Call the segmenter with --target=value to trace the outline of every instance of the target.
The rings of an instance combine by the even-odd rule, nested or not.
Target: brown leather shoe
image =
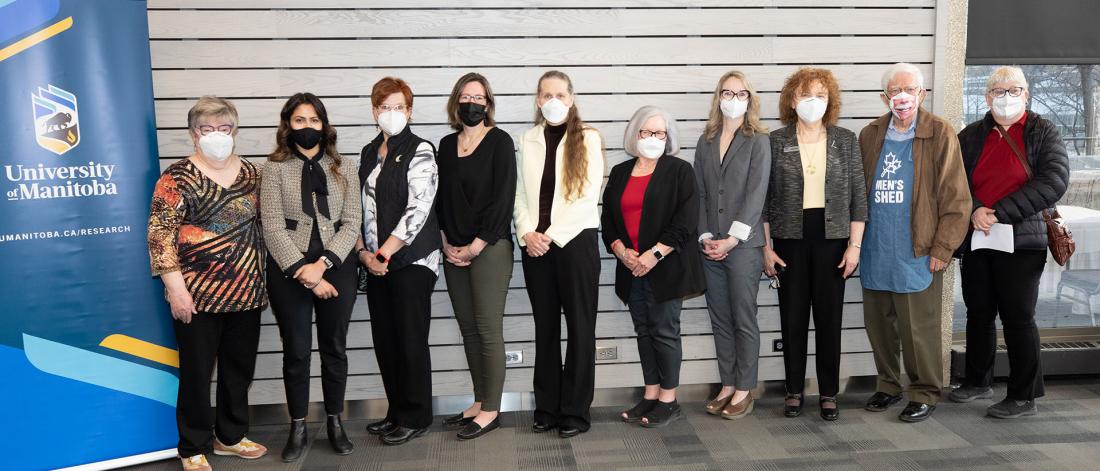
[[[737,403],[730,403],[723,408],[721,412],[721,416],[726,419],[734,420],[742,418],[748,415],[752,412],[754,405],[754,400],[750,393],[746,398]]]
[[[706,412],[712,415],[720,415],[722,411],[729,403],[733,396],[733,394],[725,396],[716,398],[708,402],[705,407],[706,408]]]

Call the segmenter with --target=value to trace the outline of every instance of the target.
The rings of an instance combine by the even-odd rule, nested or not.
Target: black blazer
[[[618,239],[627,247],[641,252],[650,249],[659,242],[674,248],[673,252],[667,255],[645,276],[650,280],[655,300],[659,302],[700,294],[705,291],[705,281],[702,271],[702,259],[697,245],[699,208],[699,201],[694,174],[691,164],[676,157],[666,155],[659,159],[645,192],[639,235],[640,248],[633,247],[625,227],[621,205],[621,200],[635,163],[634,159],[623,162],[612,168],[603,196],[602,235],[608,251],[612,253],[611,244]],[[615,292],[624,303],[628,301],[634,277],[620,260],[616,268]]]

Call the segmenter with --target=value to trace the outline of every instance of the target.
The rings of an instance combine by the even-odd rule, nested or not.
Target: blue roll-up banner
[[[146,243],[146,226],[152,189],[159,172],[145,0],[0,0],[0,184],[0,364],[0,402],[5,432],[0,444],[3,469],[36,470],[95,464],[84,469],[132,464],[133,456],[172,457],[177,439],[174,414],[178,359],[162,285],[151,276]]]

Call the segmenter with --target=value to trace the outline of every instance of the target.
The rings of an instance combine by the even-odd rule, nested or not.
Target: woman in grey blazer
[[[765,214],[765,230],[774,242],[765,245],[765,273],[777,279],[786,381],[785,416],[794,417],[801,415],[806,368],[809,321],[812,312],[815,329],[817,379],[819,384],[821,418],[832,421],[838,418],[836,396],[838,391],[843,298],[846,279],[858,266],[864,223],[867,218],[867,195],[860,152],[854,132],[836,125],[840,108],[839,85],[829,70],[803,67],[787,78],[781,92],[779,108],[781,122],[787,126],[771,133],[772,165]]]
[[[731,71],[722,76],[714,93],[707,125],[697,144],[694,169],[700,193],[699,244],[704,256],[704,271],[707,284],[706,299],[711,319],[722,387],[717,396],[706,405],[706,412],[729,419],[737,419],[749,414],[753,408],[753,400],[749,392],[757,386],[759,343],[759,329],[757,321],[757,299],[763,256],[764,235],[762,217],[771,165],[770,146],[766,128],[761,124],[759,99],[743,72]]]

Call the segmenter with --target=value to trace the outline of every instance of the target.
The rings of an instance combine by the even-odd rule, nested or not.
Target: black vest
[[[408,173],[413,156],[421,143],[431,143],[413,134],[407,125],[404,130],[397,135],[391,136],[387,144],[388,150],[377,179],[375,188],[376,212],[378,241],[379,247],[386,241],[407,209],[408,195]],[[434,201],[433,206],[425,223],[411,244],[405,246],[390,257],[389,270],[399,270],[443,247]],[[383,142],[383,135],[380,131],[377,137],[361,150],[359,174],[361,185],[365,187],[368,177],[378,164],[378,151]],[[364,234],[366,229],[368,221],[364,221]],[[434,159],[435,149],[432,145]]]

